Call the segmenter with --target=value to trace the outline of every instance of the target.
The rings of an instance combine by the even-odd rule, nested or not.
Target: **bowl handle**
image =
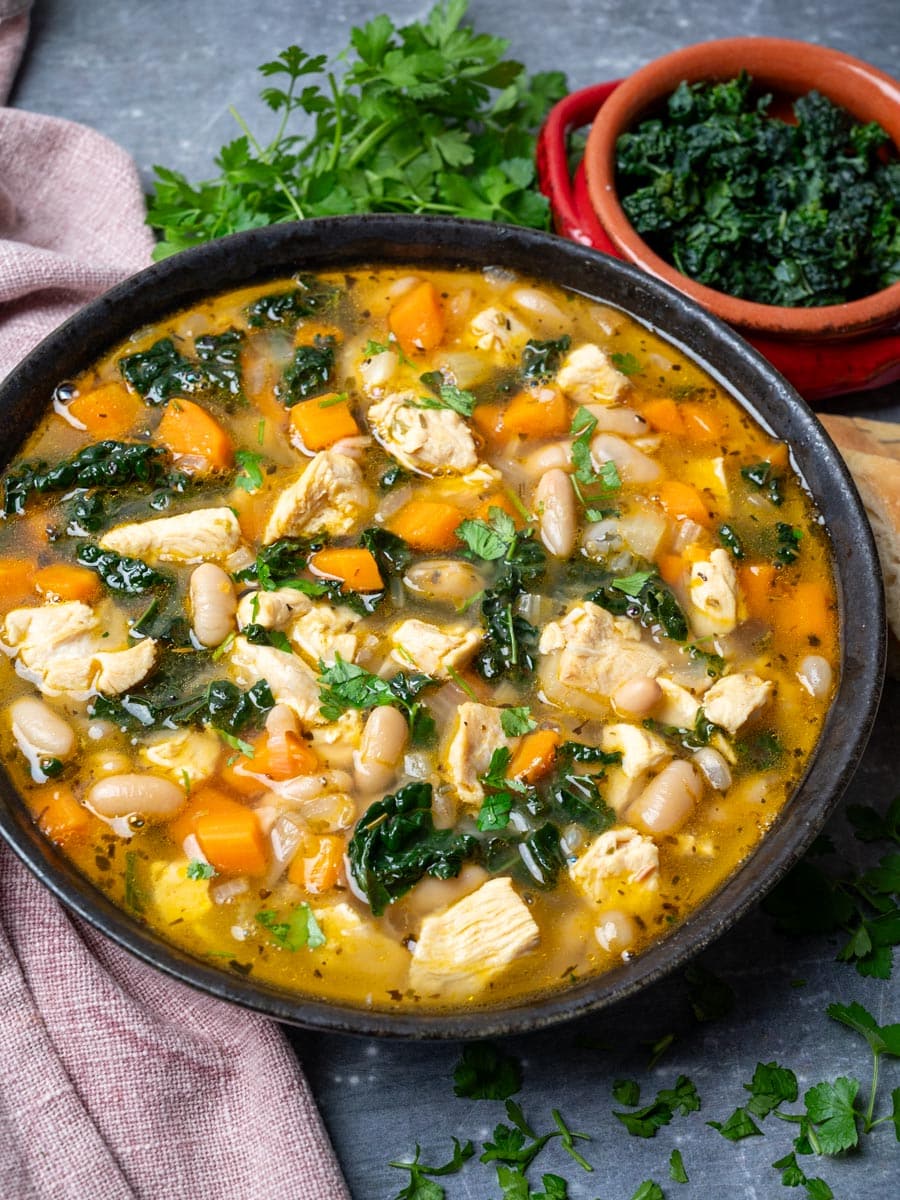
[[[561,235],[621,258],[595,214],[588,196],[583,166],[579,166],[574,181],[570,174],[568,156],[568,138],[571,132],[591,122],[599,109],[621,81],[617,80],[591,86],[566,96],[551,109],[539,133],[536,152],[539,187],[550,202],[556,231]]]

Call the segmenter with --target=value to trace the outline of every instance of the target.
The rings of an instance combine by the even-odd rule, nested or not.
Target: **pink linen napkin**
[[[150,969],[68,914],[4,846],[0,844],[0,1196],[5,1200],[192,1200],[212,1193],[221,1200],[348,1200],[348,1194],[310,1092],[288,1044],[275,1023],[199,994]],[[81,304],[150,262],[151,244],[137,171],[126,154],[100,134],[67,121],[0,107],[0,376],[6,373],[35,344]],[[0,0],[0,103],[7,95],[27,32],[29,2]]]

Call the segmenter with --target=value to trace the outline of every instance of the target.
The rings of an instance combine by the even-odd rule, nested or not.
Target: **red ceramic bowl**
[[[845,338],[900,323],[900,283],[861,299],[838,305],[804,308],[770,306],[736,298],[693,281],[654,253],[634,230],[620,205],[615,183],[615,147],[617,138],[662,104],[681,82],[725,81],[747,70],[761,90],[773,92],[777,101],[789,101],[815,88],[864,122],[876,121],[884,127],[900,151],[900,82],[847,54],[807,43],[782,39],[747,37],[696,44],[657,59],[625,80],[601,107],[593,123],[585,151],[585,173],[591,204],[614,246],[624,258],[683,291],[743,332],[783,338]]]

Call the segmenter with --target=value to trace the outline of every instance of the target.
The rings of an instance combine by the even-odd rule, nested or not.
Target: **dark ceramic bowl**
[[[372,263],[509,267],[612,304],[670,339],[717,380],[776,437],[786,440],[832,535],[842,635],[839,689],[802,783],[758,848],[720,890],[669,935],[634,961],[563,991],[506,1008],[440,1013],[379,1012],[307,998],[218,969],[170,945],[113,904],[78,873],[57,848],[39,833],[6,776],[0,773],[0,831],[20,857],[63,902],[114,940],[152,965],[211,994],[297,1025],[341,1032],[423,1038],[471,1038],[536,1029],[613,1004],[674,969],[713,940],[761,898],[798,859],[833,809],[864,749],[880,695],[885,645],[885,623],[879,567],[869,527],[853,484],[831,441],[803,401],[757,352],[693,301],[632,267],[548,234],[477,222],[382,216],[323,219],[256,230],[191,250],[143,271],[85,308],[41,344],[0,387],[0,418],[6,431],[2,460],[6,463],[45,410],[55,383],[79,372],[133,330],[216,292],[305,271]]]

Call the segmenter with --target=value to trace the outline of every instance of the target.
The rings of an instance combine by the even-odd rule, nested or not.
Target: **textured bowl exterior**
[[[863,122],[876,121],[883,126],[900,152],[900,82],[873,67],[842,52],[799,41],[778,38],[746,37],[698,43],[654,60],[622,82],[600,109],[587,140],[584,159],[590,201],[605,231],[625,259],[685,292],[718,316],[743,331],[792,338],[844,338],[900,323],[900,283],[861,299],[844,304],[809,308],[779,307],[739,299],[691,280],[655,253],[633,228],[619,203],[615,175],[615,147],[617,138],[662,104],[681,82],[726,81],[746,70],[761,88],[787,100],[817,89]]]
[[[169,944],[105,897],[38,831],[5,773],[0,770],[0,832],[20,857],[63,902],[118,943],[157,968],[212,995],[300,1026],[348,1033],[415,1038],[474,1038],[537,1029],[608,1006],[667,974],[711,942],[760,899],[800,857],[830,813],[851,776],[867,741],[881,691],[885,649],[885,618],[878,561],[868,523],[850,476],[823,428],[791,386],[739,336],[686,297],[631,266],[549,234],[479,222],[440,218],[368,216],[320,219],[255,230],[200,247],[148,268],[86,307],[38,346],[0,386],[0,418],[3,424],[2,463],[8,462],[45,410],[55,383],[76,374],[134,330],[218,292],[304,271],[335,270],[370,264],[509,268],[560,285],[618,307],[663,334],[708,371],[774,435],[791,443],[795,461],[820,509],[833,541],[842,636],[839,690],[799,789],[750,858],[698,911],[633,962],[563,991],[499,1009],[471,1009],[448,1013],[374,1011],[305,997],[219,969]]]

